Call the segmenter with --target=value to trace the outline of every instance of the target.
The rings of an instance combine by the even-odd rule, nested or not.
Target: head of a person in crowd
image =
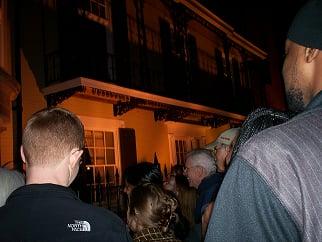
[[[239,134],[239,128],[231,128],[227,130],[226,130],[219,135],[215,141],[207,145],[206,148],[213,151],[216,164],[218,173],[219,172],[225,172],[227,167],[228,167],[231,157],[234,145]]]
[[[174,193],[175,194],[177,194],[176,176],[177,175],[171,174],[167,180],[167,182],[166,180],[163,184],[164,189],[168,190]]]
[[[133,232],[139,232],[146,228],[161,228],[165,233],[171,224],[177,222],[177,216],[175,212],[177,207],[178,203],[175,197],[171,196],[167,193],[158,185],[149,183],[145,183],[137,186],[133,189],[129,196],[129,200],[127,216],[128,225]]]
[[[75,178],[78,172],[84,145],[84,130],[83,125],[77,116],[66,109],[56,107],[42,110],[34,114],[28,121],[23,133],[21,151],[22,158],[26,165],[26,183],[31,184],[35,183],[39,184],[44,183],[50,183],[65,186],[69,186]]]
[[[180,164],[177,164],[173,166],[172,169],[172,174],[176,175],[174,176],[179,175],[183,175],[184,173],[184,166]]]
[[[162,187],[163,183],[163,177],[160,169],[159,166],[153,163],[145,161],[144,161],[134,165],[130,166],[125,169],[124,174],[124,192],[128,195],[130,194],[134,187],[144,183],[152,183]]]
[[[164,189],[168,190],[172,192],[177,195],[179,191],[189,187],[189,182],[187,178],[187,177],[182,174],[171,174],[168,180],[165,182],[163,184]]]
[[[12,192],[25,184],[25,179],[23,174],[17,171],[4,168],[0,168],[0,207],[4,205],[7,199]]]
[[[232,153],[232,157],[234,157],[242,145],[253,136],[265,129],[277,125],[281,124],[289,120],[292,116],[292,114],[287,112],[283,112],[269,108],[258,108],[249,114],[246,119],[243,123],[241,127],[239,135],[237,139]]]
[[[184,217],[188,220],[190,229],[193,226],[194,222],[194,211],[196,204],[196,197],[197,199],[196,191],[195,189],[189,186],[189,182],[186,176],[178,174],[176,175],[172,174],[167,182],[164,183],[164,189],[170,191],[175,195],[178,200],[181,212]]]
[[[171,173],[169,177],[164,181],[163,185],[164,189],[171,191],[175,193],[176,193],[176,180],[181,178],[178,177],[184,177],[188,184],[188,181],[186,177],[184,175],[184,166],[180,164],[175,164],[171,169]]]
[[[322,16],[322,0],[311,0],[298,12],[290,27],[285,45],[285,58],[283,68],[283,75],[288,106],[290,110],[297,112],[301,112],[316,94],[318,94],[322,89]]]
[[[198,188],[198,187],[204,178],[205,178],[211,174],[216,171],[216,167],[214,161],[211,150],[205,149],[195,149],[188,153],[186,156],[185,168],[184,175],[188,178],[189,184],[191,187]]]

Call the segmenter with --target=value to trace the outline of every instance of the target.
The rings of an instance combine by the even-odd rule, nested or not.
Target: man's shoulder
[[[321,164],[322,150],[322,108],[316,108],[307,111],[296,116],[289,121],[283,124],[269,128],[254,136],[248,141],[244,145],[233,161],[231,170],[227,172],[234,172],[227,177],[233,180],[237,173],[246,176],[242,178],[244,183],[253,184],[254,180],[249,180],[250,174],[263,180],[263,184],[268,188],[290,215],[299,228],[303,228],[308,231],[316,231],[312,233],[317,233],[322,211],[320,203],[322,196],[319,192],[322,184],[320,177],[322,176]],[[245,168],[244,173],[241,174],[241,167]],[[311,221],[316,221],[313,227]],[[245,174],[245,170],[249,171],[249,174]],[[263,193],[257,193],[261,197]],[[305,213],[305,219],[302,218]]]
[[[93,205],[85,203],[81,201],[75,201],[75,207],[77,203],[77,205],[78,213],[82,214],[86,214],[87,216],[92,218],[94,221],[94,219],[98,222],[102,222],[102,224],[106,224],[106,226],[109,226],[113,224],[117,226],[123,226],[123,222],[116,214],[109,210],[101,207],[97,207]]]
[[[72,238],[76,241],[128,241],[129,236],[124,223],[117,215],[107,209],[96,207],[92,205],[84,203],[76,199],[62,199],[58,201],[47,202],[47,204],[33,204],[29,202],[28,205],[24,205],[22,200],[5,206],[0,208],[2,216],[0,216],[0,224],[4,223],[1,229],[0,241],[6,241],[7,238],[13,238],[17,241],[28,236],[32,239],[27,241],[34,241],[35,237],[42,241],[71,241],[68,239]],[[35,227],[34,221],[43,221]],[[17,234],[15,231],[18,226],[21,228]],[[23,208],[18,208],[20,204]]]
[[[256,171],[271,181],[277,179],[275,170],[283,171],[280,175],[285,174],[284,180],[291,174],[294,167],[295,167],[301,175],[304,171],[306,166],[311,166],[318,167],[319,165],[316,161],[322,154],[321,146],[322,144],[322,109],[315,109],[296,116],[287,122],[280,125],[274,126],[263,131],[249,139],[241,148],[236,157],[240,161],[245,162]]]
[[[315,143],[320,140],[321,142],[322,128],[322,109],[320,108],[299,114],[287,122],[279,125],[268,128],[250,138],[240,149],[239,155],[244,158],[254,155],[265,154],[265,153],[269,154],[279,152],[284,153],[288,151],[293,152],[300,143]]]

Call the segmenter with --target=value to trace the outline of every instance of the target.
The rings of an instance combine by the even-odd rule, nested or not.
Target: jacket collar
[[[30,196],[33,197],[52,197],[63,196],[72,198],[78,200],[78,198],[73,190],[70,189],[70,188],[59,185],[53,184],[47,183],[49,184],[33,184],[25,185],[21,187],[16,190],[8,197],[7,202],[7,204],[11,200],[21,196],[26,197]]]
[[[316,95],[314,97],[306,107],[305,110],[306,111],[310,110],[315,108],[322,107],[322,91],[321,91]]]

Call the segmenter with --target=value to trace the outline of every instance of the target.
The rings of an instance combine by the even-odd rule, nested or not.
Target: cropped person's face
[[[230,149],[229,146],[222,144],[218,144],[214,149],[215,157],[217,168],[219,168],[221,170],[225,169],[225,163],[227,158],[229,154]]]
[[[169,180],[164,183],[164,189],[167,190],[171,191],[175,193],[176,191],[176,183],[175,176],[173,175],[171,175],[169,179]]]
[[[197,176],[199,175],[197,171],[197,169],[198,167],[194,165],[192,161],[188,158],[186,161],[184,170],[184,174],[187,178],[189,182],[189,185],[192,187],[198,188],[199,184],[200,184],[201,178]]]
[[[124,189],[123,188],[124,193],[125,193],[129,196],[134,187],[134,186],[127,182],[127,180],[125,180]]]
[[[308,87],[306,86],[308,74],[305,67],[309,64],[304,62],[305,56],[305,48],[293,42],[294,41],[287,40],[285,46],[285,58],[283,66],[283,77],[285,85],[286,96],[289,109],[295,112],[300,112],[304,109],[307,97],[306,98]]]

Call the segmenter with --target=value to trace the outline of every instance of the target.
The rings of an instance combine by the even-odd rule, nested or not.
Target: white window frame
[[[176,140],[181,140],[185,142],[186,144],[186,151],[187,153],[192,150],[197,148],[201,148],[205,146],[206,142],[206,140],[205,136],[183,136],[172,134],[168,134],[169,144],[170,162],[171,166],[173,166],[177,164],[176,153]],[[199,142],[199,147],[195,144],[198,142]]]
[[[122,178],[121,169],[120,155],[119,134],[119,128],[125,128],[124,121],[123,121],[111,119],[97,118],[86,116],[79,116],[80,119],[84,125],[84,130],[98,131],[113,132],[114,136],[114,147],[115,163],[115,167],[118,168],[119,173],[120,177],[120,182]],[[96,165],[87,165],[90,167]]]
[[[104,3],[100,3],[99,0],[87,0],[89,5],[89,9],[86,9],[78,8],[78,13],[81,15],[86,17],[91,20],[99,23],[107,27],[110,25],[111,19],[111,1],[109,0],[103,0]],[[96,14],[93,10],[93,5],[96,5],[104,8],[105,13],[105,17],[102,17]]]

